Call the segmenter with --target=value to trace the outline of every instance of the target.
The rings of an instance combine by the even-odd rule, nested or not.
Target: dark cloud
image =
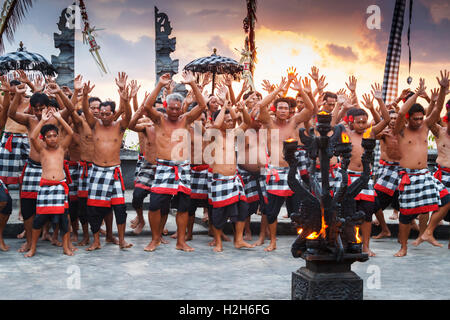
[[[359,57],[355,54],[350,46],[345,47],[333,44],[327,44],[326,47],[329,53],[344,60],[352,60],[356,61]]]
[[[213,36],[209,41],[207,44],[207,49],[208,51],[212,51],[213,47],[217,49],[217,54],[223,56],[229,57],[232,58],[236,58],[237,56],[236,52],[230,48],[229,43],[220,36]]]

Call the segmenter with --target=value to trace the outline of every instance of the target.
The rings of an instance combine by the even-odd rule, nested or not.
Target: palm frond
[[[9,42],[13,42],[14,38],[14,33],[19,23],[21,22],[29,8],[31,8],[34,0],[5,0],[3,5],[1,14],[0,19],[0,53],[3,53],[4,49],[4,41],[3,39],[5,35]]]

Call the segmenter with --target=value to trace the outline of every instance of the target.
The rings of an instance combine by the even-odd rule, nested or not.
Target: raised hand
[[[271,84],[268,80],[263,80],[262,84],[263,90],[267,91],[269,94],[274,91],[275,87],[275,86]]]
[[[419,80],[419,86],[416,90],[416,93],[419,95],[426,90],[425,83],[425,79],[421,78]]]
[[[312,93],[311,84],[311,80],[306,77],[302,79],[302,83],[304,92],[308,94],[311,93]]]
[[[320,92],[321,91],[329,84],[324,82],[326,78],[323,74],[317,82],[316,81],[317,87],[317,88]]]
[[[45,122],[49,120],[53,115],[54,113],[52,109],[50,108],[46,108],[42,113],[41,119]]]
[[[74,80],[74,90],[81,91],[83,87],[83,81],[82,83],[83,77],[81,75],[77,75],[77,76]]]
[[[223,101],[225,101],[228,93],[228,89],[225,85],[221,84],[218,87],[217,93],[216,96]]]
[[[236,108],[239,112],[243,112],[243,111],[245,107],[245,103],[243,101],[239,101],[238,103],[237,101]]]
[[[44,90],[45,86],[44,78],[41,75],[37,75],[35,78],[33,84],[35,93],[36,92],[42,92]]]
[[[301,81],[301,77],[299,77],[297,81],[297,78],[294,79],[290,88],[297,91],[302,91],[303,89]]]
[[[58,110],[54,110],[53,109],[52,114],[56,119],[61,119],[61,115],[59,111]]]
[[[294,81],[294,79],[299,75],[296,72],[296,68],[292,67],[289,67],[287,70],[287,76],[288,82],[290,82]]]
[[[339,90],[335,93],[338,95],[345,95],[346,94],[346,90],[342,88],[342,89]]]
[[[440,72],[441,78],[440,80],[437,76],[436,78],[440,86],[444,88],[449,88],[449,72],[447,72],[447,70],[442,71],[442,69]]]
[[[51,83],[47,85],[48,89],[51,94],[55,95],[60,92],[61,92],[61,89],[57,83],[55,82],[56,83]]]
[[[50,76],[46,76],[46,80],[47,84],[53,83],[57,83],[56,82],[54,78]]]
[[[11,88],[7,79],[6,76],[2,76],[0,77],[1,85],[0,90],[6,92],[11,91]]]
[[[207,85],[212,81],[212,78],[211,73],[206,73],[203,78],[201,85],[202,89],[203,88]]]
[[[184,101],[188,107],[194,100],[193,93],[193,91],[191,90],[189,90],[188,94],[187,94],[185,99]]]
[[[373,101],[374,97],[376,98],[372,90],[372,93],[373,97],[371,98],[372,97],[368,94],[364,94],[363,97],[362,95],[363,101],[361,101],[362,105],[366,108],[370,110],[374,109]]]
[[[166,86],[171,80],[171,75],[170,73],[166,73],[162,75],[161,75],[159,79],[159,83],[163,86]]]
[[[139,85],[138,87],[137,82],[136,80],[132,80],[130,83],[130,88],[131,90],[130,95],[131,97],[135,97],[141,86]]]
[[[188,71],[184,70],[182,74],[183,79],[182,83],[185,84],[192,84],[196,83],[195,77],[192,71]]]
[[[247,91],[250,87],[250,86],[247,79],[245,81],[244,79],[243,85],[241,91],[243,92]]]
[[[436,102],[438,98],[439,93],[439,89],[432,89],[431,91],[431,95],[430,100],[434,102]]]
[[[224,77],[224,84],[227,86],[232,86],[233,76],[228,74],[227,73]]]
[[[18,76],[18,80],[22,83],[30,83],[30,81],[28,77],[24,71],[22,70],[17,70]]]
[[[405,98],[407,98],[405,97],[409,94],[410,90],[408,87],[407,89],[403,89],[401,93],[399,98],[403,100]]]
[[[382,99],[382,88],[380,84],[376,83],[371,86],[372,90],[371,92],[375,99]]]
[[[285,77],[282,77],[280,83],[276,89],[277,90],[282,91],[280,90],[284,90],[288,82]],[[296,79],[297,78],[294,78],[294,82]]]
[[[308,74],[316,83],[317,84],[319,80],[319,69],[317,67],[313,66],[311,69],[311,73]]]
[[[90,81],[88,81],[88,82],[84,84],[82,91],[82,92],[84,96],[88,96],[91,92],[95,86],[94,84],[91,88],[90,83]]]
[[[119,89],[118,91],[121,99],[125,101],[130,101],[132,96],[131,97],[129,90],[130,92],[130,85],[127,86],[122,90]]]
[[[125,72],[119,72],[118,74],[118,78],[115,78],[116,85],[118,86],[120,90],[121,90],[125,89],[127,82],[128,77]]]
[[[25,94],[26,90],[26,87],[24,83],[21,84],[16,86],[15,85],[15,90],[17,94]]]
[[[354,76],[350,76],[352,77],[349,77],[349,83],[345,83],[348,89],[352,92],[354,92],[356,90],[356,86],[357,80]]]

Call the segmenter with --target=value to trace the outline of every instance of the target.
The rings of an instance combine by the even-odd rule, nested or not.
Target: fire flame
[[[322,210],[322,222],[321,231],[320,229],[319,233],[315,232],[312,233],[306,237],[306,239],[313,240],[317,239],[320,235],[321,236],[324,238],[325,238],[325,231],[328,226],[326,225],[323,212],[323,208]]]
[[[322,111],[317,114],[319,115],[329,115],[329,113],[325,111]]]
[[[365,139],[369,139],[372,131],[372,124],[369,129],[368,129],[364,132],[363,137]]]
[[[297,231],[297,234],[300,235],[303,231],[302,227],[301,229],[300,227]]]
[[[284,141],[287,143],[290,143],[296,141],[294,138],[290,138]]]
[[[350,139],[348,135],[344,132],[341,134],[341,137],[342,143],[349,143],[350,141]]]
[[[355,226],[355,231],[356,231],[355,235],[356,241],[357,243],[361,243],[362,241],[361,237],[360,239],[359,231],[360,227]]]

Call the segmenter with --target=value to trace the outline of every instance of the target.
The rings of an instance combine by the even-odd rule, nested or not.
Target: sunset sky
[[[327,77],[328,89],[334,91],[344,87],[350,75],[356,76],[358,80],[357,92],[359,96],[370,91],[370,83],[382,82],[386,52],[395,0],[377,0],[345,1],[325,0],[259,0],[257,9],[256,40],[258,60],[254,77],[257,88],[261,90],[262,79],[277,83],[290,65],[296,67],[300,75],[305,76],[315,64]],[[239,59],[235,48],[242,49],[245,37],[241,22],[246,15],[245,0],[177,0],[152,1],[136,0],[85,0],[91,25],[105,29],[98,32],[97,40],[101,48],[101,54],[111,73],[101,76],[86,46],[81,42],[81,31],[77,30],[75,70],[96,84],[94,94],[102,98],[119,99],[113,78],[121,71],[126,71],[131,79],[136,79],[142,86],[138,97],[142,98],[145,90],[151,91],[155,83],[154,6],[168,14],[173,29],[171,37],[177,37],[177,47],[171,58],[180,60],[180,70],[193,59],[211,54],[213,48],[218,48],[218,54]],[[420,76],[425,77],[428,90],[438,86],[436,79],[440,69],[450,69],[450,5],[448,0],[415,0],[414,4],[411,34],[412,60],[411,75],[413,79],[412,88],[417,87]],[[50,60],[51,55],[58,55],[60,51],[54,48],[53,33],[58,32],[56,24],[64,7],[73,1],[49,0],[36,1],[15,33],[15,43],[6,42],[6,52],[15,51],[21,39],[29,51],[41,53]],[[402,56],[399,81],[400,89],[407,87],[408,67],[407,29],[408,17],[406,12],[404,25]],[[381,8],[381,30],[369,30],[365,24],[369,16],[366,12],[367,7],[374,4]]]

